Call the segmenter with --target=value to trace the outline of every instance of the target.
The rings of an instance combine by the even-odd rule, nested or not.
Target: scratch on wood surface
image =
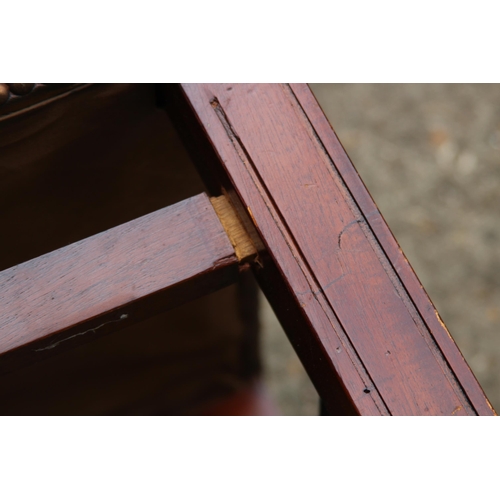
[[[356,223],[360,223],[363,222],[363,219],[355,219],[348,223],[340,232],[338,236],[338,244],[339,250],[341,247],[341,243],[342,237],[346,230],[350,227]]]
[[[454,343],[454,340],[447,328],[446,326],[440,317],[440,316],[437,310],[435,310],[435,314],[438,321],[444,329],[449,337]]]
[[[316,290],[308,290],[301,292],[296,292],[296,295],[300,295],[311,294],[316,295],[321,294],[327,289],[351,273],[347,272],[340,274],[342,275],[338,277],[332,281],[321,287]]]
[[[220,267],[225,267],[223,266],[230,265],[233,261],[234,263],[234,255],[229,255],[231,256],[226,256],[219,259],[215,261],[214,262],[211,269],[215,270]]]
[[[96,327],[87,330],[83,332],[78,333],[61,340],[43,348],[35,349],[34,352],[49,350],[54,348],[63,342],[64,342],[73,338],[84,335],[90,332],[94,332],[99,329],[108,324],[118,322],[128,318],[128,314],[122,314],[119,319],[106,322]]]
[[[253,222],[256,228],[258,227],[255,219],[253,215],[253,213],[250,207],[247,206],[247,210],[249,214],[249,215]]]
[[[345,272],[347,273],[342,273],[341,276],[338,277],[324,286],[322,288],[316,292],[313,293],[317,294],[315,293],[321,293],[319,292],[324,291],[342,279],[347,275],[352,273]]]

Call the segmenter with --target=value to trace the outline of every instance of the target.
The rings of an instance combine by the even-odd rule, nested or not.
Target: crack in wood
[[[97,327],[91,328],[85,331],[72,335],[50,345],[43,348],[33,350],[34,352],[38,352],[52,349],[56,347],[62,343],[74,338],[80,336],[84,335],[90,332],[95,332],[106,325],[122,321],[128,318],[128,314],[122,314],[117,320],[113,320],[103,323]]]

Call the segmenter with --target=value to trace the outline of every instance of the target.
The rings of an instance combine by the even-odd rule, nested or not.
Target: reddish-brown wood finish
[[[458,377],[473,405],[480,414],[488,415],[492,413],[492,408],[477,380],[471,371],[426,292],[405,256],[390,229],[365,186],[317,102],[309,87],[305,85],[291,84],[291,88],[327,151],[360,209],[365,214],[372,230],[395,270],[398,274],[401,281],[452,369]]]
[[[238,262],[231,244],[207,196],[201,194],[14,267],[0,273],[0,373],[8,371],[25,363],[35,361],[80,343],[128,325],[234,282],[238,276]]]
[[[186,84],[180,88],[171,88],[167,98],[167,106],[215,194],[222,185],[239,201],[257,229],[268,252],[263,268],[254,268],[262,286],[331,414],[392,415],[490,415],[494,412],[458,349],[445,328],[307,86],[303,85],[277,85]]]

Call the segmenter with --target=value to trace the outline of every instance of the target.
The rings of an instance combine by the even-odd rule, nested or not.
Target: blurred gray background
[[[480,84],[312,84],[311,88],[425,288],[494,407],[500,411],[500,97],[500,85]],[[264,297],[262,301],[263,351],[267,379],[271,392],[285,415],[318,415],[318,396]]]

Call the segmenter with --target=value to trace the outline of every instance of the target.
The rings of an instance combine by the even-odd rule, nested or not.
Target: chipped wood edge
[[[226,232],[233,247],[236,255],[239,262],[244,263],[253,260],[258,254],[257,249],[252,239],[248,234],[228,199],[223,195],[216,197],[211,197],[210,200],[215,211],[220,220],[223,227]]]

